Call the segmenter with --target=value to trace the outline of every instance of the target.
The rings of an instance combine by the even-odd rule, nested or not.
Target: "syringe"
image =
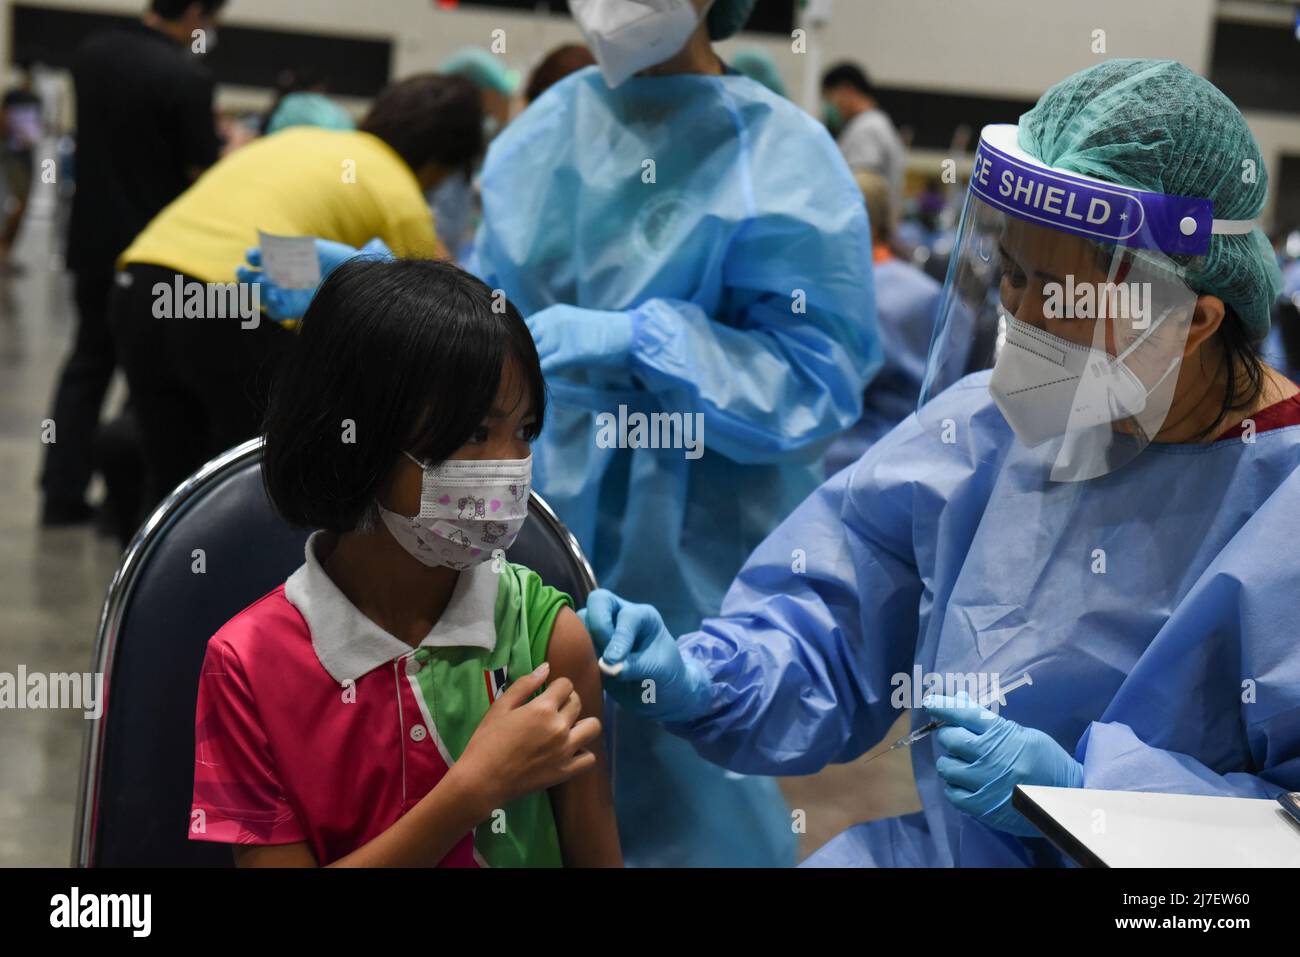
[[[926,737],[935,730],[947,724],[946,720],[934,719],[928,723],[899,739],[887,748],[867,759],[868,762],[880,756],[901,748],[910,746]],[[1026,673],[1005,687],[998,686],[993,693],[978,702],[978,707],[985,707],[994,701],[998,701],[1002,705],[1006,704],[1005,695],[1011,691],[1023,685],[1032,685],[1032,679],[1029,673]]]

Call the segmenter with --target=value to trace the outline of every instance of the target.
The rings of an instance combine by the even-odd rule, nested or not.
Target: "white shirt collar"
[[[411,652],[411,647],[363,615],[336,586],[319,562],[334,545],[334,536],[320,530],[309,537],[305,549],[305,562],[285,582],[285,598],[300,611],[311,633],[313,647],[323,667],[339,684],[356,680],[373,669]],[[485,562],[461,571],[445,611],[420,643],[420,647],[475,647],[490,651],[496,646],[495,607],[499,584],[497,576]]]

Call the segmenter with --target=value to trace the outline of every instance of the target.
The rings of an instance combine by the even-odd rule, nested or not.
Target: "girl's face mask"
[[[397,542],[423,564],[463,570],[490,559],[495,549],[509,549],[526,520],[531,480],[532,457],[497,460],[447,460],[436,466],[430,466],[403,452],[423,470],[420,512],[408,518],[379,505],[380,517]]]

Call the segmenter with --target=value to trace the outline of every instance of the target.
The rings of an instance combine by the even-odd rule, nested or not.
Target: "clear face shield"
[[[990,369],[987,388],[1021,444],[1040,460],[1053,482],[1081,481],[1103,475],[1129,462],[1178,417],[1174,400],[1188,332],[1199,297],[1182,279],[1198,257],[1207,254],[1212,233],[1249,231],[1255,221],[1217,221],[1210,200],[1144,192],[1045,167],[1017,147],[1015,126],[989,126],[983,131],[949,270],[920,400],[922,417],[930,400],[963,376]]]

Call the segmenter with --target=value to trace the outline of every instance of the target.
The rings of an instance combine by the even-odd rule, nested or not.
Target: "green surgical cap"
[[[1166,60],[1113,59],[1079,72],[1051,87],[1031,110],[1019,118],[1018,145],[1046,165],[1127,186],[1161,193],[1213,200],[1215,219],[1240,220],[1257,218],[1267,196],[1267,173],[1259,147],[1239,110],[1219,89],[1178,62]],[[1192,260],[1183,277],[1196,293],[1215,295],[1231,306],[1252,339],[1262,340],[1268,334],[1271,306],[1282,284],[1272,248],[1258,226],[1246,235],[1212,235],[1208,256]]]
[[[728,38],[741,30],[748,20],[755,4],[755,0],[715,0],[707,15],[708,32],[711,40],[720,41]]]
[[[749,48],[737,52],[731,59],[731,66],[740,73],[760,83],[773,92],[783,97],[788,96],[786,86],[774,61],[765,51],[755,48]]]
[[[268,123],[266,132],[270,134],[291,126],[310,126],[333,130],[351,130],[355,128],[355,122],[347,111],[324,95],[312,93],[290,93],[281,99]]]
[[[514,94],[520,85],[519,71],[508,69],[499,57],[480,47],[467,47],[452,55],[444,64],[441,73],[452,75],[459,75],[468,79],[481,89],[491,89],[508,96]]]

